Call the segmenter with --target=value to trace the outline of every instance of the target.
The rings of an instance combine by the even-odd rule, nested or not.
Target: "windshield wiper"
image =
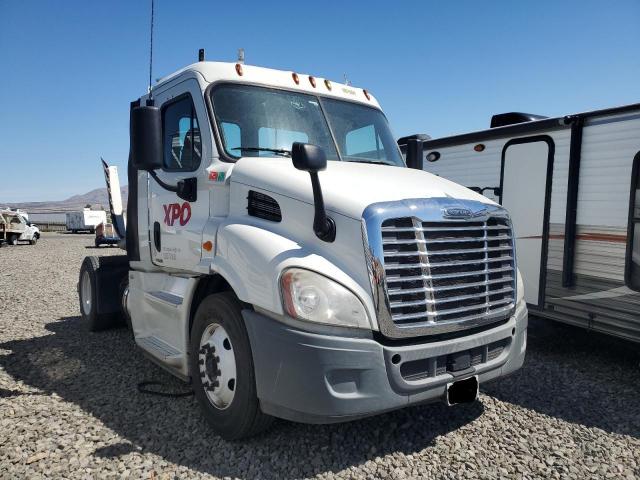
[[[263,147],[235,147],[230,150],[242,150],[254,152],[258,152],[262,151],[271,152],[280,155],[290,157],[292,151],[283,149],[278,149]]]
[[[347,160],[345,161],[356,163],[374,164],[385,165],[394,166],[395,164],[387,162],[374,160],[366,160],[362,159],[364,160]]]

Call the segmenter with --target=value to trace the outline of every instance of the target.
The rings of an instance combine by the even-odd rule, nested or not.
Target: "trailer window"
[[[632,174],[632,185],[630,199],[629,232],[628,241],[629,243],[627,253],[627,284],[630,288],[640,291],[640,152],[635,156]]]
[[[201,155],[201,143],[199,127],[191,97],[186,96],[170,103],[164,107],[162,112],[164,153],[164,169],[171,171],[193,171],[199,166]]]

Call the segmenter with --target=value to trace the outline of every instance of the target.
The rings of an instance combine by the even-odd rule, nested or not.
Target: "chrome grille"
[[[386,289],[391,319],[399,327],[415,327],[473,320],[509,314],[515,303],[515,286],[516,278],[512,232],[510,222],[506,215],[475,219],[457,220],[423,221],[415,217],[390,218],[383,221],[381,227]]]

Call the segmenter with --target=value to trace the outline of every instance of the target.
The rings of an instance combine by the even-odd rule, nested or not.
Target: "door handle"
[[[153,235],[154,245],[157,251],[160,252],[161,250],[161,236],[160,225],[158,221],[154,222]]]

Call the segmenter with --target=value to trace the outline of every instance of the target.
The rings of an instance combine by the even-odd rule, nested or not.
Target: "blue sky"
[[[486,128],[493,113],[517,110],[552,116],[640,101],[640,1],[485,1],[255,2],[171,1],[156,0],[154,77],[160,77],[196,60],[198,48],[204,47],[210,60],[235,61],[237,48],[244,47],[248,64],[305,72],[341,82],[345,72],[353,84],[371,90],[381,102],[396,137],[421,131],[436,136]],[[0,1],[0,202],[63,199],[104,185],[98,157],[117,165],[123,174],[128,153],[128,103],[147,90],[149,1]]]

